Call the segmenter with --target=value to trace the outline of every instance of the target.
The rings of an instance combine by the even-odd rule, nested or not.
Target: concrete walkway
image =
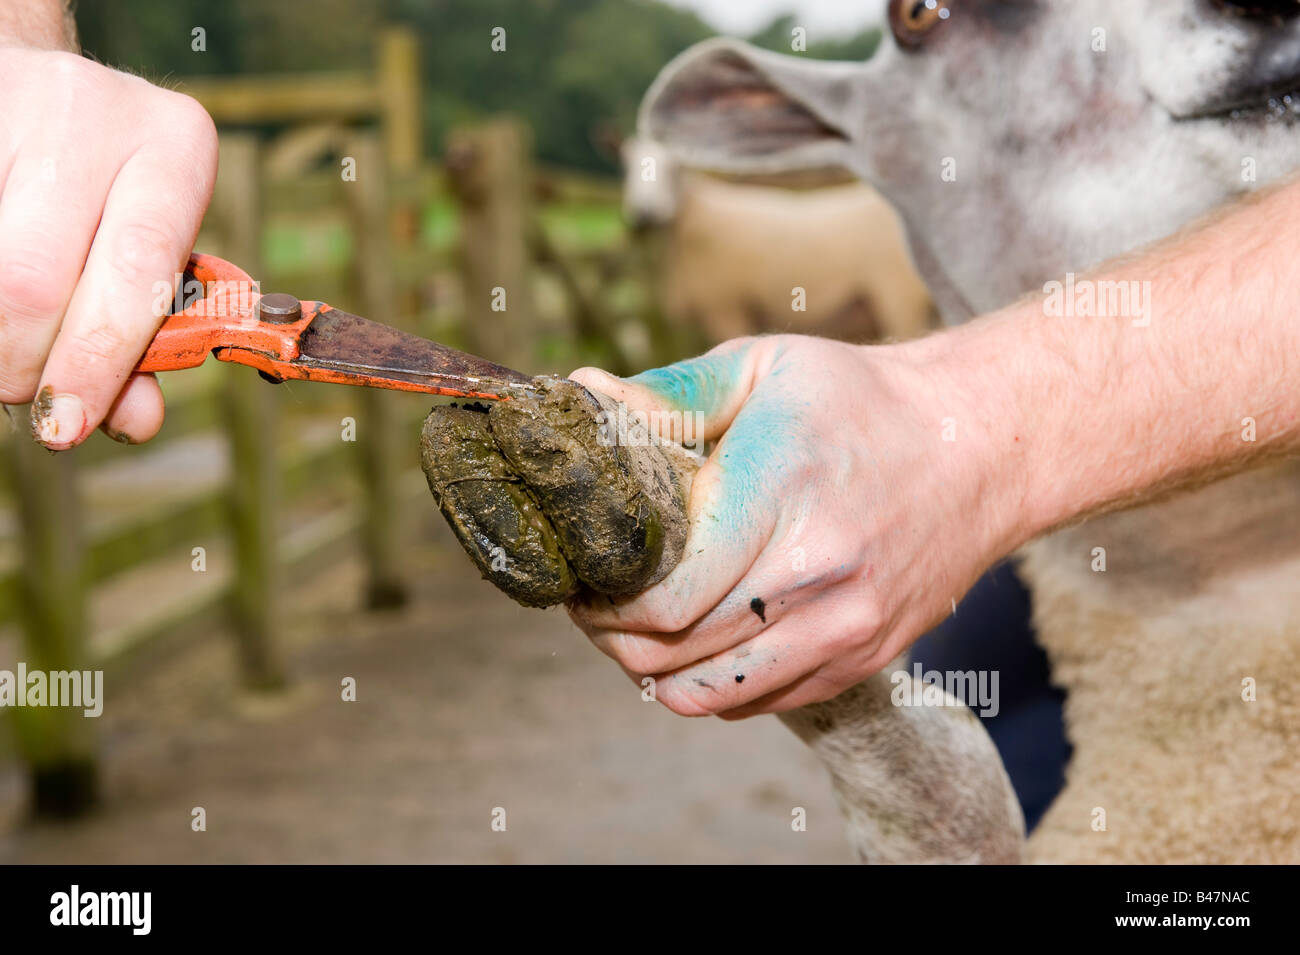
[[[105,684],[106,708],[99,725],[107,798],[97,815],[73,825],[31,825],[22,817],[22,778],[16,767],[0,765],[0,863],[645,862],[850,862],[826,776],[811,756],[773,717],[730,724],[715,719],[687,720],[640,699],[637,688],[559,613],[519,609],[476,577],[429,504],[410,520],[409,571],[415,592],[408,608],[382,615],[360,613],[361,571],[354,556],[340,554],[327,573],[298,587],[291,597],[284,638],[293,676],[292,689],[270,698],[252,698],[237,689],[228,634],[214,628],[127,678]],[[340,682],[355,677],[358,702],[340,701]],[[807,809],[808,831],[791,831],[792,808]],[[192,808],[206,809],[207,832],[191,831]],[[493,811],[504,807],[507,831],[492,831]]]

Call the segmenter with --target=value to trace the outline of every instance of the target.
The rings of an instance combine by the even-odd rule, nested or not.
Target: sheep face
[[[621,151],[624,167],[623,211],[625,220],[636,233],[669,226],[677,215],[680,199],[679,170],[670,153],[659,144],[634,137],[624,143]]]
[[[641,134],[664,144],[687,166],[758,175],[832,167],[846,169],[870,182],[897,206],[907,227],[916,262],[949,322],[993,309],[1069,270],[1078,270],[1169,233],[1218,205],[1300,167],[1300,97],[1286,97],[1300,82],[1300,3],[1284,0],[892,0],[889,11],[892,37],[868,64],[833,64],[768,53],[731,40],[708,41],[682,55],[665,69],[642,105]]]

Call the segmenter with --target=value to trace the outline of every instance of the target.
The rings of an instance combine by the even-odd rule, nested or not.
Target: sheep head
[[[1222,203],[1300,168],[1300,98],[1287,95],[1300,84],[1300,2],[1285,0],[890,0],[891,41],[867,63],[828,63],[761,51],[732,39],[705,41],[666,66],[641,106],[640,133],[667,146],[684,165],[749,176],[839,167],[867,180],[895,204],[906,224],[914,258],[949,322],[995,308],[1069,270],[1081,269],[1174,231]]]
[[[622,144],[621,153],[624,169],[623,200],[624,219],[636,233],[669,226],[678,214],[680,198],[680,169],[669,151],[659,144],[632,136]]]

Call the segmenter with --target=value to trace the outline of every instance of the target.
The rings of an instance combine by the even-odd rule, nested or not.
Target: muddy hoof
[[[661,580],[679,561],[687,534],[686,501],[698,459],[676,446],[616,441],[617,404],[566,379],[536,379],[538,397],[494,403],[488,411],[436,406],[426,420],[421,443],[423,466],[432,492],[458,539],[485,577],[518,602],[528,606],[551,606],[585,590],[608,595],[632,595]]]
[[[422,461],[428,484],[442,512],[464,549],[487,579],[512,598],[527,606],[546,607],[560,602],[576,590],[578,582],[559,549],[555,530],[496,448],[489,431],[489,416],[486,412],[439,406],[426,418],[421,441]]]

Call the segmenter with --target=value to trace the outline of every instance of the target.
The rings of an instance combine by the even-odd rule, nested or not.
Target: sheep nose
[[[1278,18],[1293,17],[1300,14],[1300,0],[1215,0],[1216,5],[1229,14],[1248,17],[1259,17]]]

